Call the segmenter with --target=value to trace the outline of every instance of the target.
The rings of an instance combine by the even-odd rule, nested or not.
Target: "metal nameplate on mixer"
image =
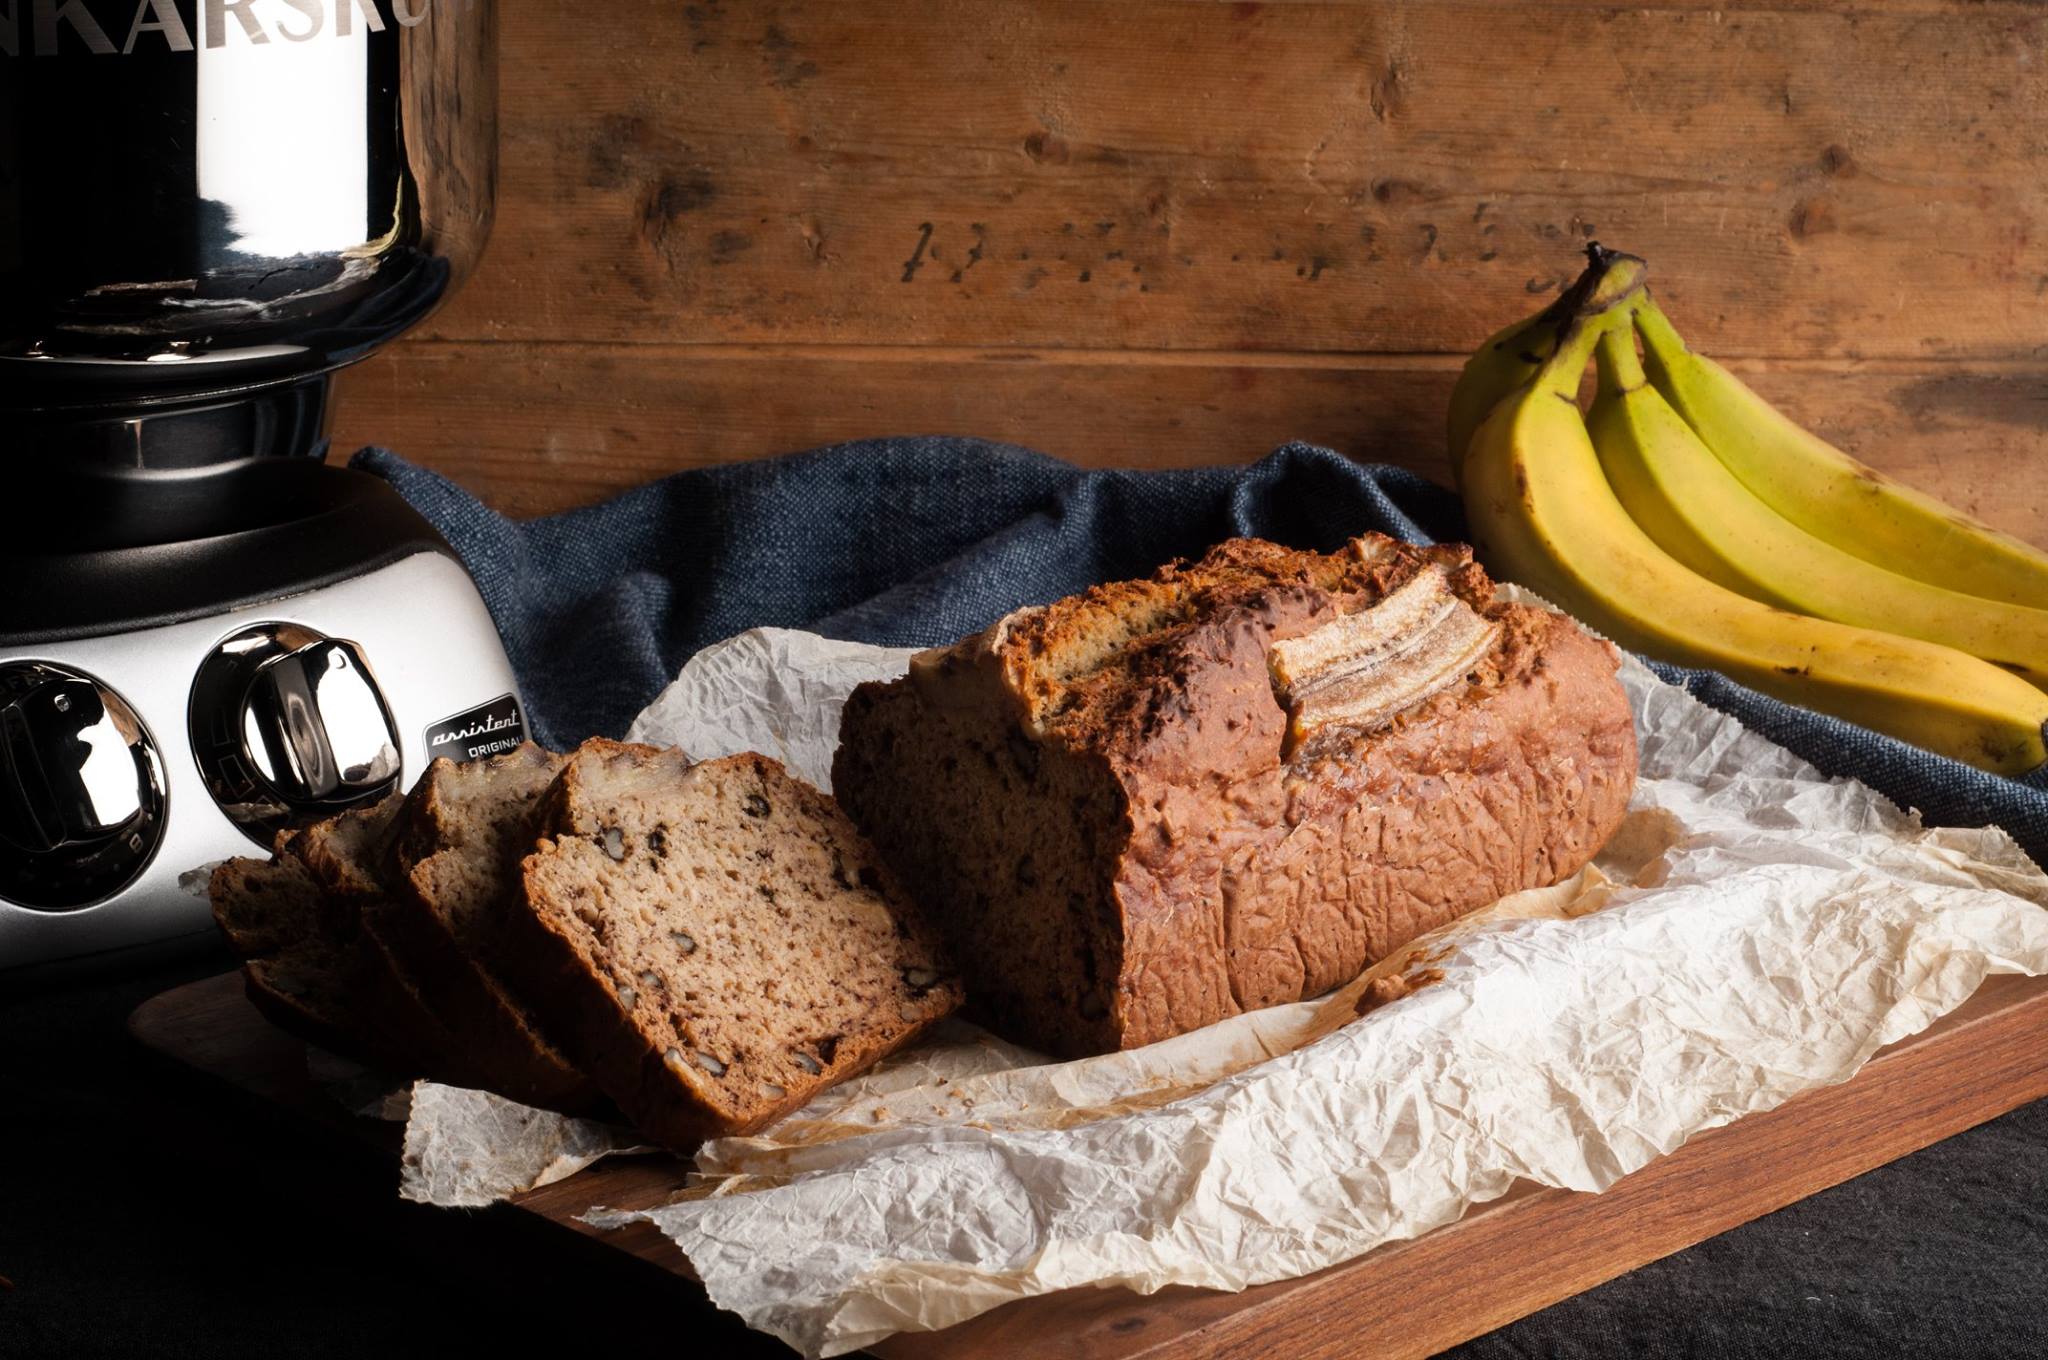
[[[443,758],[462,763],[510,751],[527,739],[525,726],[517,695],[507,694],[429,725],[424,734],[424,749],[428,760]]]

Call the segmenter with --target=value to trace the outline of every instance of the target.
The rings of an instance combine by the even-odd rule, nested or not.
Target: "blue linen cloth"
[[[1147,471],[1087,470],[1025,449],[973,439],[923,436],[857,442],[784,457],[680,472],[595,506],[526,522],[508,520],[447,480],[382,449],[363,449],[350,464],[387,480],[443,534],[476,579],[518,673],[534,738],[559,749],[591,735],[617,736],[697,649],[754,626],[804,628],[830,637],[889,645],[938,645],[980,629],[1013,608],[1052,600],[1098,582],[1136,576],[1230,536],[1255,536],[1325,552],[1370,529],[1418,542],[1462,539],[1465,524],[1456,495],[1403,468],[1357,463],[1330,450],[1294,442],[1249,465]],[[1658,673],[1831,774],[1853,776],[1936,825],[2000,825],[2039,863],[2048,864],[2048,768],[2018,780],[1991,775],[1846,722],[1783,703],[1713,673],[1652,663]]]

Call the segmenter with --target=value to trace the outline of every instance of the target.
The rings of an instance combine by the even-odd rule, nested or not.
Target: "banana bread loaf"
[[[1613,648],[1550,611],[1500,602],[1466,548],[1419,548],[1374,535],[1328,556],[1249,539],[1225,542],[1198,561],[1008,616],[982,634],[914,658],[906,678],[859,687],[846,706],[834,771],[835,794],[945,935],[980,1018],[1007,1037],[1068,1057],[1139,1046],[1249,1010],[1313,996],[1344,982],[1413,937],[1515,890],[1557,882],[1588,862],[1622,818],[1634,783],[1636,739]]]

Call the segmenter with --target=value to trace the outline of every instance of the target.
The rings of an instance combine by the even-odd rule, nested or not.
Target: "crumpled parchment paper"
[[[1597,863],[1568,884],[1515,896],[1415,943],[1335,995],[1252,1014],[1139,1051],[1055,1064],[961,1023],[759,1135],[708,1144],[678,1201],[650,1210],[588,1214],[600,1226],[650,1220],[684,1252],[715,1302],[811,1356],[845,1353],[898,1331],[945,1327],[1016,1298],[1074,1286],[1239,1288],[1314,1271],[1449,1222],[1520,1180],[1595,1192],[1703,1131],[1853,1075],[1872,1054],[1955,1008],[1992,972],[2048,973],[2048,879],[1998,830],[1926,829],[1860,784],[1829,778],[1629,661],[1622,674],[1638,718],[1642,773],[1630,817]],[[843,696],[859,680],[899,674],[907,654],[761,629],[700,654],[642,716],[632,734],[708,756],[760,748],[825,784]],[[421,1084],[407,1129],[406,1194],[440,1203],[483,1203],[631,1143],[630,1134]]]
[[[865,681],[892,679],[904,673],[916,649],[879,647],[831,640],[799,631],[765,628],[752,630],[700,651],[630,727],[626,740],[681,748],[699,761],[752,750],[773,756],[795,775],[829,792],[841,712],[852,690]]]
[[[656,1151],[628,1130],[530,1107],[491,1092],[417,1081],[412,1088],[401,1155],[401,1195],[406,1199],[448,1207],[485,1207],[515,1190],[532,1189],[562,1180],[607,1155]]]

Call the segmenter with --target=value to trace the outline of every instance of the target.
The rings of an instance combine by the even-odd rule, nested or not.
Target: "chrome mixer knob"
[[[292,804],[321,804],[381,794],[399,773],[400,757],[390,719],[358,648],[351,642],[326,639],[261,663],[249,687],[243,711],[244,745],[265,780]]]
[[[162,838],[166,797],[159,757],[139,718],[118,694],[87,675],[41,661],[0,664],[0,898],[40,910],[61,911],[89,905],[124,887],[146,866]]]
[[[255,841],[267,847],[277,832],[386,795],[397,785],[402,763],[400,742],[389,710],[359,646],[297,625],[267,624],[242,631],[221,644],[201,667],[193,686],[190,714],[191,740],[207,787],[228,817]]]

